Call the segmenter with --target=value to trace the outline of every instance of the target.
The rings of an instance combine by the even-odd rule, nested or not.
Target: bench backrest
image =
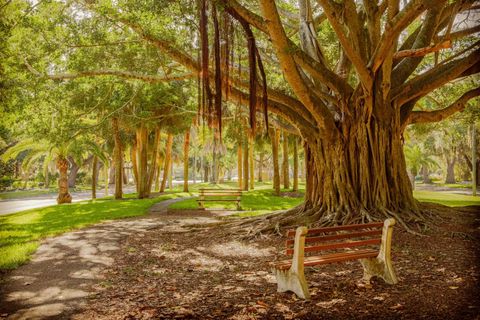
[[[370,247],[373,245],[380,245],[382,242],[382,233],[385,222],[374,222],[372,223],[338,226],[312,229],[308,230],[305,239],[305,243],[304,252],[307,253],[355,247],[359,248],[364,247]],[[292,255],[294,252],[293,246],[294,246],[296,231],[294,230],[287,231],[286,250],[286,255]]]
[[[238,189],[211,189],[201,188],[199,194],[202,196],[212,197],[219,196],[219,197],[224,196],[241,196],[242,194],[242,190]]]

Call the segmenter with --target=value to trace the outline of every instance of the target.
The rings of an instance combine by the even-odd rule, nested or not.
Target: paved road
[[[24,198],[10,199],[0,200],[0,215],[4,215],[30,209],[56,205],[56,201],[57,195],[55,192],[50,194],[46,194],[35,196],[28,197]],[[91,199],[91,191],[83,191],[81,192],[71,192],[73,202],[77,202]],[[128,187],[124,189],[124,193],[130,193],[134,192],[134,187]],[[105,196],[103,190],[99,190],[97,193],[97,198],[101,198]]]

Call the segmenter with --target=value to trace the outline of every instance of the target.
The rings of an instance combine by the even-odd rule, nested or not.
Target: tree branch
[[[351,61],[358,74],[360,80],[366,89],[370,92],[373,82],[373,80],[371,75],[360,55],[358,51],[355,50],[351,43],[351,41],[346,35],[344,31],[342,26],[339,21],[340,17],[337,6],[341,6],[336,4],[329,0],[317,0],[322,7],[343,48],[350,61]]]
[[[478,87],[465,93],[458,99],[448,107],[439,110],[431,111],[412,111],[409,116],[408,120],[408,124],[437,122],[445,119],[456,113],[464,110],[468,101],[480,95],[480,87]]]
[[[440,65],[429,70],[410,80],[396,89],[393,93],[394,99],[398,99],[397,102],[399,106],[411,100],[422,97],[437,88],[457,78],[472,67],[476,65],[480,60],[480,49],[477,49],[469,55],[461,59],[454,60],[446,64]]]

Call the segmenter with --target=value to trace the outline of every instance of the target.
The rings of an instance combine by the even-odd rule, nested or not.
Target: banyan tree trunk
[[[114,134],[114,156],[115,178],[115,196],[114,194],[115,199],[122,199],[123,194],[122,187],[123,181],[122,177],[123,169],[123,154],[122,145],[119,128],[118,118],[114,117],[112,120],[112,126]]]
[[[297,193],[298,189],[298,148],[297,137],[294,137],[293,142],[293,162],[294,160],[293,167],[293,186],[292,190]]]
[[[389,215],[398,218],[404,214],[403,224],[406,220],[424,220],[418,209],[417,202],[413,197],[412,188],[407,173],[402,144],[402,129],[398,120],[383,124],[379,121],[352,121],[350,127],[344,128],[342,139],[326,139],[320,136],[304,136],[305,142],[306,174],[306,188],[305,203],[302,209],[303,213],[303,223],[314,222],[326,224],[337,224],[361,222],[376,219],[383,219]]]
[[[171,165],[171,157],[173,141],[173,135],[169,132],[167,139],[165,156],[164,165],[164,169],[162,182],[160,188],[160,192],[164,192],[169,174],[170,169]]]
[[[243,153],[244,151],[243,158],[243,190],[248,191],[249,189],[249,160],[249,153],[248,140],[246,140],[245,139]]]
[[[270,131],[270,135],[272,147],[273,169],[273,184],[274,192],[276,195],[280,195],[280,185],[279,152],[279,143],[280,133],[278,129],[271,129]]]
[[[289,169],[288,148],[288,136],[286,132],[283,132],[283,161],[282,165],[283,179],[284,188],[287,189],[290,187],[289,174]]]
[[[69,194],[68,183],[68,170],[69,164],[67,160],[64,156],[58,156],[56,163],[57,169],[59,170],[58,191],[57,203],[59,204],[66,203],[71,203],[72,199],[71,195]]]
[[[93,157],[92,164],[92,199],[96,199],[96,194],[97,178],[98,162],[98,158],[95,154]]]
[[[249,146],[249,173],[250,189],[253,190],[254,188],[255,177],[254,176],[254,142],[253,135],[249,135],[249,140],[248,138]]]
[[[455,157],[452,158],[448,157],[446,158],[447,164],[447,168],[446,166],[447,172],[445,182],[447,184],[452,184],[456,183],[455,174],[455,165],[456,161]]]
[[[184,155],[183,164],[184,168],[183,172],[184,178],[183,190],[184,192],[188,192],[189,190],[188,186],[189,168],[189,154],[190,134],[190,129],[187,129],[184,140],[184,149],[183,147]]]
[[[239,189],[243,189],[243,153],[241,141],[238,145],[237,150],[237,158],[238,184]]]

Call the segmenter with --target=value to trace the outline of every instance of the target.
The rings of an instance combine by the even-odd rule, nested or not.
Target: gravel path
[[[122,242],[127,236],[135,234],[140,237],[149,230],[159,228],[163,230],[180,229],[185,225],[191,224],[216,222],[215,219],[202,217],[185,219],[164,220],[159,217],[166,212],[169,205],[186,198],[180,198],[160,202],[153,206],[146,217],[104,222],[95,226],[72,232],[66,233],[60,236],[46,239],[33,256],[31,262],[11,272],[1,284],[0,293],[0,319],[67,319],[77,310],[83,306],[91,293],[87,290],[93,283],[102,281],[101,271],[113,263],[112,253],[120,249]]]

